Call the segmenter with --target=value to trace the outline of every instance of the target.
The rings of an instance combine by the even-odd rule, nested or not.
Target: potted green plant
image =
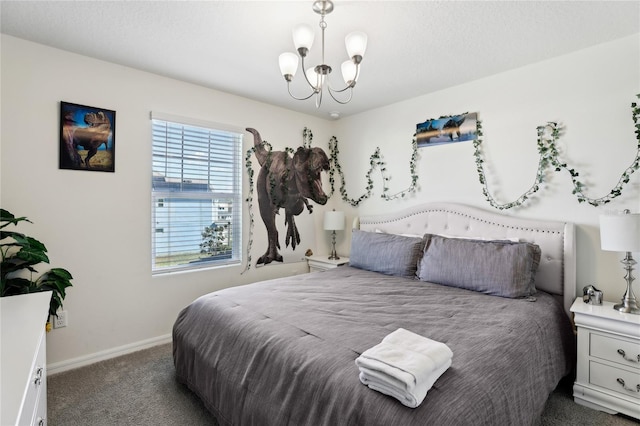
[[[21,222],[33,223],[25,217],[16,217],[7,210],[0,209],[0,253],[1,257],[0,272],[0,297],[10,296],[45,291],[52,291],[52,295],[48,314],[57,316],[57,311],[66,295],[66,288],[72,286],[71,282],[72,276],[65,268],[53,268],[39,275],[35,267],[41,263],[49,263],[46,246],[39,241],[22,233],[6,230],[9,225],[17,225]]]

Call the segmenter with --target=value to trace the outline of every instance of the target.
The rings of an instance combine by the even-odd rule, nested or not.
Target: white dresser
[[[636,315],[621,313],[613,309],[613,303],[605,302],[601,305],[585,304],[581,298],[577,298],[571,308],[578,334],[577,343],[577,372],[573,392],[575,402],[610,414],[621,413],[640,419],[640,315]]]
[[[24,295],[12,296],[0,298],[0,424],[4,426],[13,425],[32,425],[45,426],[47,410],[46,373],[46,337],[45,325],[47,321],[51,292],[41,292]]]

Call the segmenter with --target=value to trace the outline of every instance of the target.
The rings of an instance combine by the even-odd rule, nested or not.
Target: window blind
[[[241,220],[242,216],[241,155],[243,132],[226,130],[224,126],[199,122],[195,125],[185,120],[178,121],[159,118],[158,114],[152,114],[152,171],[152,269],[154,273],[240,263],[242,249]]]

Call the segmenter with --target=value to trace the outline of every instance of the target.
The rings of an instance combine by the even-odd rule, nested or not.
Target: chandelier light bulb
[[[341,66],[342,75],[344,80],[347,85],[351,84],[351,82],[357,81],[357,77],[359,77],[357,70],[356,64],[351,60],[349,60],[342,63]]]
[[[354,58],[355,56],[364,57],[367,45],[367,35],[363,32],[359,31],[355,31],[350,33],[346,36],[345,41],[347,51],[350,58]]]
[[[310,50],[313,44],[314,38],[315,37],[313,28],[306,24],[299,24],[292,31],[293,35],[293,39],[296,50],[303,48]]]
[[[284,52],[279,57],[279,62],[280,70],[283,76],[290,75],[292,79],[297,70],[298,66],[298,62],[299,60],[297,55],[293,53],[289,52]]]

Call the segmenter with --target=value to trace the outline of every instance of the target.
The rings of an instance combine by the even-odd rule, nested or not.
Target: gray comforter
[[[539,418],[549,394],[571,367],[573,338],[569,321],[559,302],[551,296],[540,292],[535,302],[490,296],[466,290],[384,275],[349,267],[340,267],[326,272],[306,274],[222,290],[200,297],[180,313],[173,330],[173,351],[177,378],[197,394],[221,424],[254,425],[529,425]],[[361,384],[354,359],[399,327],[447,344],[454,353],[451,367],[439,378],[419,407],[412,409]]]

